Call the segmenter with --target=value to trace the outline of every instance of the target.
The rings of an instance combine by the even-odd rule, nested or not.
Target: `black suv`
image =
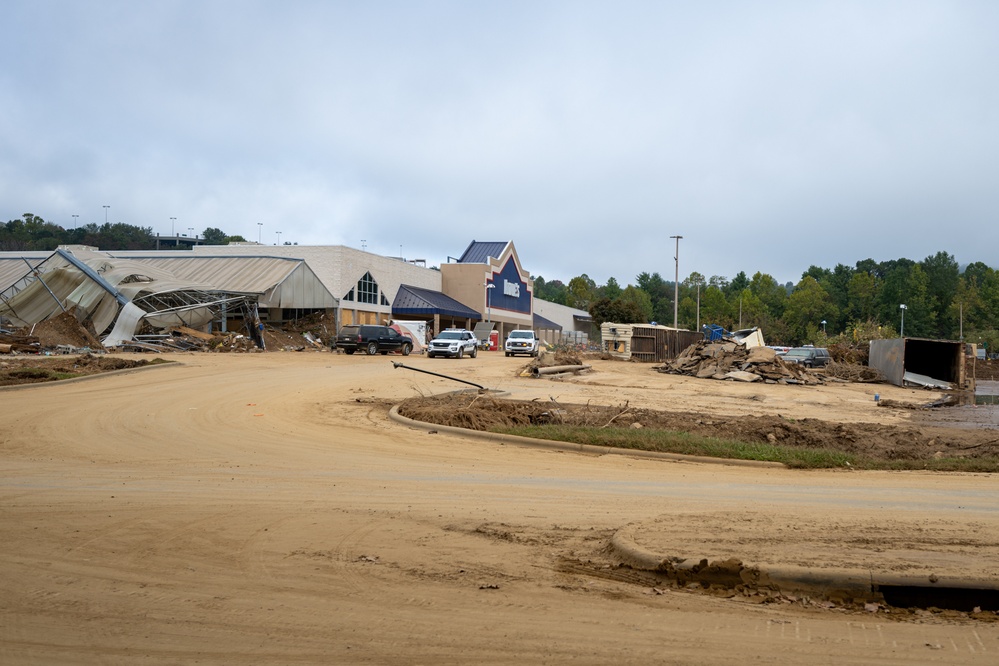
[[[824,348],[806,347],[794,348],[779,357],[784,361],[798,363],[810,368],[826,366],[831,360],[828,350]]]
[[[375,325],[346,325],[341,328],[335,340],[335,345],[349,355],[360,349],[366,351],[368,355],[386,354],[390,351],[400,351],[404,355],[409,355],[413,348],[412,340],[394,329],[387,326]]]

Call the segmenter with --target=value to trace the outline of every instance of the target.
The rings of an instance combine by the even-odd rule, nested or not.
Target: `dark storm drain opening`
[[[977,588],[908,586],[898,585],[877,585],[876,590],[880,592],[888,605],[899,608],[935,608],[970,612],[976,609],[995,611],[999,610],[999,590]]]

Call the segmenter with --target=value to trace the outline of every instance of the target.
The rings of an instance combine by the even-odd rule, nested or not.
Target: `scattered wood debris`
[[[769,384],[794,384],[815,385],[825,383],[822,376],[798,364],[783,362],[773,349],[758,346],[747,349],[744,345],[734,342],[721,340],[717,341],[700,341],[688,347],[674,359],[656,368],[659,372],[706,378],[749,382],[760,381]]]

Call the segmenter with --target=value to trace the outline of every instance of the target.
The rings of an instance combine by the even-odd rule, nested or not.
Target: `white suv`
[[[504,347],[505,355],[509,357],[518,354],[525,354],[536,357],[538,354],[539,342],[533,330],[515,330],[511,331],[505,342]]]
[[[443,356],[460,358],[466,353],[473,358],[477,357],[478,342],[474,335],[466,329],[446,329],[438,334],[429,344],[427,348],[427,357]]]

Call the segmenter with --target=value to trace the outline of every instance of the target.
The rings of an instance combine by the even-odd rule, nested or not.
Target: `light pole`
[[[494,289],[496,285],[488,282],[484,283],[487,314],[487,322],[491,324],[490,299],[490,294],[489,290]]]
[[[79,215],[77,214],[73,214],[72,216],[74,219],[74,229],[76,229],[78,224],[78,219]]]
[[[262,229],[263,223],[257,222],[258,228],[258,245],[261,244],[261,239]]]
[[[900,337],[904,338],[904,315],[907,308],[906,304],[900,304],[901,316]]]
[[[282,233],[281,231],[276,231],[277,239],[277,245],[281,246],[280,237]]]
[[[826,320],[822,320],[821,323],[821,324],[823,328],[823,333],[825,336],[826,332],[826,324],[827,324]]]
[[[194,228],[192,227],[190,227],[188,228],[190,237],[192,238],[194,237],[194,233],[193,235]]]
[[[361,247],[362,251],[366,251],[366,241],[365,239],[361,239]]]
[[[175,223],[177,219],[176,217],[170,217],[171,223],[171,236],[175,236]]]
[[[108,210],[110,207],[110,205],[102,205],[105,210],[105,225],[107,225],[108,221]]]
[[[679,285],[678,277],[679,273],[678,268],[678,256],[679,240],[684,237],[677,235],[669,237],[676,240],[675,259],[675,276],[674,311],[674,321],[673,319],[674,328],[678,328],[678,283]]]

